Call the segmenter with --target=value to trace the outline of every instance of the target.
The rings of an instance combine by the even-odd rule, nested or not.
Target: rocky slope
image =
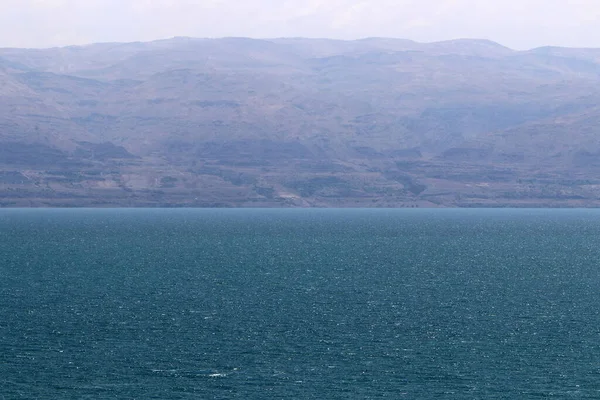
[[[486,40],[461,40],[424,44],[405,40],[376,38],[354,41],[294,39],[257,40],[241,38],[209,39],[178,38],[148,43],[113,43],[50,49],[0,49],[0,204],[6,206],[401,206],[600,206],[600,131],[600,49],[541,48],[520,53]]]

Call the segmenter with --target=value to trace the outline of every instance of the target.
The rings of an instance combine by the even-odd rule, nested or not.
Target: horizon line
[[[147,44],[185,39],[190,40],[214,40],[241,39],[259,41],[296,40],[316,41],[321,40],[339,42],[357,42],[369,40],[392,40],[408,42],[420,45],[430,45],[454,42],[484,42],[501,47],[514,52],[524,52],[548,48],[563,49],[600,50],[600,47],[578,47],[547,45],[540,46],[519,50],[506,46],[499,42],[490,39],[461,37],[434,41],[420,41],[399,37],[373,36],[369,36],[352,39],[344,39],[325,37],[313,37],[293,36],[271,37],[231,36],[209,37],[182,36],[178,35],[169,37],[151,40],[115,41],[104,41],[81,44],[41,47],[0,47],[0,50],[46,50],[76,48],[83,48],[98,45],[108,45]]]

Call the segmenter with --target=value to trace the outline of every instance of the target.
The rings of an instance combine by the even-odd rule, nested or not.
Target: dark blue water
[[[0,210],[0,399],[477,399],[600,398],[600,211],[517,210],[272,210]]]

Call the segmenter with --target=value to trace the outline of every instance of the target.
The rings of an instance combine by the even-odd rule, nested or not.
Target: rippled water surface
[[[563,210],[0,210],[0,399],[436,399],[475,399],[600,398],[600,211]]]

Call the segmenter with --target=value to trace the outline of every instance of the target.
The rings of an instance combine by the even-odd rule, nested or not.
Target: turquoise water
[[[414,399],[475,399],[600,398],[600,211],[559,210],[0,210],[0,399]]]

